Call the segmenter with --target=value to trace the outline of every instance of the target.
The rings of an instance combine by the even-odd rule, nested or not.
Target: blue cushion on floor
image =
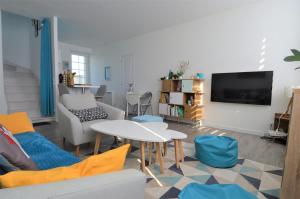
[[[253,193],[248,192],[242,188],[238,185],[234,184],[219,184],[207,185],[194,183],[190,183],[192,184],[187,185],[180,193],[178,197],[180,199],[257,199],[257,197],[252,194]]]
[[[208,135],[210,136],[204,135],[206,136],[199,136],[195,137],[194,141],[195,143],[196,157],[203,163],[213,167],[222,168],[227,168],[235,166],[237,164],[238,156],[238,144],[236,140],[236,139],[230,137],[222,136],[214,136]]]
[[[23,133],[14,135],[15,137],[19,142],[23,148],[36,164],[37,166],[40,170],[44,170],[58,167],[67,166],[80,162],[80,159],[72,154],[68,152],[63,150],[46,138],[37,132],[26,132],[28,133]]]
[[[163,118],[159,116],[147,115],[143,115],[141,116],[137,116],[132,118],[133,121],[139,122],[143,123],[141,122],[163,122]]]

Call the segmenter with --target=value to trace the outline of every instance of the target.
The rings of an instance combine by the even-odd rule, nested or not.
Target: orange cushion
[[[125,145],[113,150],[111,150],[101,154],[92,156],[78,163],[68,167],[60,167],[48,170],[40,171],[16,171],[10,172],[4,175],[0,176],[0,187],[5,188],[37,184],[47,183],[65,180],[70,179],[80,178],[81,177],[107,173],[115,171],[122,170],[124,166],[126,156],[130,145],[128,144]]]
[[[26,112],[18,112],[7,115],[1,114],[0,115],[0,124],[1,124],[14,134],[22,133],[27,132],[33,132],[35,131],[32,125],[31,121]]]

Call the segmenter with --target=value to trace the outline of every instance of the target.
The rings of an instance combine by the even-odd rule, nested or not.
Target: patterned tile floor
[[[160,174],[159,167],[157,164],[152,164],[147,167],[147,177],[146,198],[148,199],[161,198],[159,199],[168,198],[177,198],[180,191],[182,189],[188,184],[194,182],[202,184],[214,184],[218,183],[223,184],[238,184],[250,192],[256,195],[260,199],[274,199],[279,198],[279,196],[282,174],[282,168],[277,167],[242,158],[239,158],[238,164],[235,167],[227,169],[220,169],[209,167],[195,159],[194,154],[194,145],[189,143],[184,143],[185,161],[180,164],[180,168],[176,168],[173,145],[169,144],[168,155],[164,157],[165,167],[164,174]],[[134,146],[126,161],[126,168],[134,168],[139,169],[139,149]],[[151,162],[155,162],[154,158]]]

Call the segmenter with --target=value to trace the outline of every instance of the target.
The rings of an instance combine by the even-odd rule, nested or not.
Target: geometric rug
[[[167,156],[164,157],[164,174],[160,174],[159,165],[154,163],[155,159],[152,159],[152,164],[146,167],[147,176],[146,197],[144,198],[151,199],[157,198],[164,199],[177,198],[178,195],[183,188],[190,183],[195,182],[201,184],[237,184],[261,199],[279,199],[282,175],[283,169],[273,166],[264,164],[240,157],[238,160],[238,164],[232,168],[223,169],[215,168],[206,165],[197,160],[194,155],[194,145],[189,143],[183,143],[184,147],[185,161],[180,164],[180,168],[176,168],[175,161],[174,149],[173,145],[169,144]],[[131,153],[127,156],[125,168],[132,168],[139,169],[139,149],[133,146]],[[152,158],[156,157],[153,153]],[[148,154],[147,150],[144,154]]]

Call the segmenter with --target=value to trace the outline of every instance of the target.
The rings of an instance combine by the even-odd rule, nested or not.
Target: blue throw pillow
[[[11,164],[5,157],[0,154],[0,175],[7,173],[11,171],[15,171],[20,169],[19,168]]]

